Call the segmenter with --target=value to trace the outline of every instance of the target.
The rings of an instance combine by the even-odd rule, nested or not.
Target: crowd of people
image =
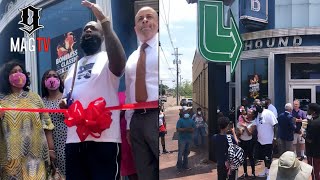
[[[69,180],[81,180],[120,179],[120,175],[126,176],[131,180],[141,180],[158,179],[159,175],[158,134],[158,107],[123,111],[115,110],[110,114],[112,121],[109,128],[103,130],[99,136],[89,132],[83,142],[79,134],[80,129],[75,126],[69,127],[64,122],[64,114],[60,113],[14,111],[0,110],[0,179],[37,179],[42,180],[50,178],[53,169]],[[97,4],[86,1],[82,1],[83,6],[91,9],[98,22],[92,21],[87,23],[83,29],[80,44],[85,56],[72,65],[63,80],[53,68],[43,74],[41,84],[41,96],[30,91],[30,79],[23,65],[16,61],[11,61],[3,65],[0,72],[0,108],[65,109],[70,108],[75,101],[79,101],[85,109],[95,100],[101,97],[107,102],[107,107],[128,103],[136,103],[158,101],[158,13],[150,7],[142,7],[135,16],[135,31],[138,39],[141,43],[137,49],[127,59],[122,45],[111,25],[110,18],[105,15]],[[125,74],[126,92],[118,92],[120,78]],[[85,78],[81,78],[79,69],[84,67],[91,68],[91,73]],[[106,49],[100,49],[104,41]]]
[[[235,123],[230,121],[228,117],[219,117],[218,122],[219,134],[214,135],[212,138],[216,148],[218,180],[233,179],[237,176],[237,169],[230,168],[230,163],[228,151],[230,151],[227,139],[227,134],[232,134],[233,143],[238,145],[243,151],[243,166],[244,174],[238,179],[256,179],[255,165],[257,160],[263,160],[265,168],[257,177],[266,177],[269,179],[295,179],[308,180],[310,176],[315,180],[320,180],[319,159],[320,139],[316,132],[320,130],[320,120],[319,116],[320,110],[320,105],[313,103],[309,104],[307,113],[300,109],[300,104],[299,100],[294,100],[293,105],[290,103],[285,104],[285,112],[278,114],[276,109],[271,103],[270,99],[255,100],[250,107],[246,98],[244,98],[241,105],[238,109],[237,114],[238,119]],[[251,175],[249,176],[247,168],[247,159],[249,159],[251,170]],[[273,160],[276,153],[280,156],[279,160]],[[308,165],[302,161],[307,158]]]
[[[300,109],[300,101],[295,99],[292,106],[291,102],[284,105],[285,111],[278,114],[277,110],[269,98],[263,99],[255,99],[250,106],[246,98],[243,98],[241,105],[237,109],[237,120],[234,122],[219,112],[217,123],[219,132],[209,139],[214,144],[217,166],[218,180],[235,179],[238,177],[238,170],[242,164],[244,174],[240,175],[239,179],[254,179],[257,177],[264,177],[272,180],[281,179],[295,179],[308,180],[311,176],[313,180],[320,180],[320,153],[320,137],[316,134],[320,129],[320,105],[313,103],[309,104],[307,112]],[[182,107],[179,114],[180,117],[176,125],[176,130],[178,133],[178,157],[176,166],[179,174],[180,172],[191,169],[188,163],[188,156],[190,152],[190,148],[193,143],[198,148],[198,136],[206,136],[205,128],[206,122],[202,114],[201,108],[198,108],[195,114],[191,116],[193,110]],[[263,161],[264,165],[263,171],[256,175],[256,164]],[[238,164],[231,162],[230,157],[232,154],[239,159]],[[251,168],[251,174],[248,173],[248,161]],[[230,146],[241,151],[232,150],[230,155]],[[280,159],[274,160],[277,156]],[[307,163],[303,162],[307,159]],[[241,159],[244,159],[242,163]]]

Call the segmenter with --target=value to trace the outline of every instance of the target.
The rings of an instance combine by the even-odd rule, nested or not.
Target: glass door
[[[307,111],[307,108],[310,103],[315,103],[316,101],[316,97],[315,86],[305,86],[291,85],[289,92],[289,102],[291,102],[291,103],[295,100],[299,100],[300,102],[300,108],[305,111]],[[318,98],[320,102],[320,86],[316,86],[318,87],[319,94],[317,98]]]

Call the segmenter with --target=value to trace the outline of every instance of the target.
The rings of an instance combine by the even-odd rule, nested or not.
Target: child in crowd
[[[231,139],[232,138],[232,143],[237,144],[238,140],[235,134],[235,130],[234,129],[233,124],[231,124],[229,118],[227,117],[220,117],[218,120],[218,127],[221,133],[213,135],[213,139],[214,147],[216,147],[215,153],[217,162],[217,164],[218,180],[225,180],[229,177],[229,180],[233,180],[235,179],[236,171],[231,171],[229,167],[228,156],[228,148],[229,146],[227,138],[227,133],[230,129],[232,133]]]

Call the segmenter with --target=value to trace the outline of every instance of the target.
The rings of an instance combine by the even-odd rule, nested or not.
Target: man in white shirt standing
[[[84,28],[81,36],[80,45],[86,55],[78,61],[77,68],[74,63],[69,70],[64,83],[65,87],[64,92],[64,98],[69,93],[73,83],[74,85],[71,97],[72,99],[80,101],[84,109],[88,108],[89,103],[101,97],[105,99],[107,106],[115,106],[119,105],[118,94],[118,90],[120,79],[124,71],[126,62],[126,58],[124,50],[117,36],[111,26],[110,19],[104,15],[100,7],[96,4],[86,1],[82,1],[82,5],[91,9],[99,22],[92,21],[87,23]],[[71,180],[83,180],[120,179],[120,148],[121,138],[119,117],[120,119],[120,111],[112,111],[112,121],[109,129],[102,131],[99,138],[88,135],[82,143],[79,137],[76,126],[68,127],[66,146],[66,179]],[[60,108],[66,108],[66,100],[60,102]],[[101,50],[101,45],[104,40],[107,52]]]
[[[158,15],[156,11],[150,7],[142,7],[137,13],[135,17],[135,30],[138,38],[141,43],[137,50],[132,53],[128,59],[125,74],[127,103],[158,101],[159,88],[158,51],[159,42],[158,41]],[[139,180],[151,180],[159,178],[159,165],[158,136],[159,128],[158,124],[159,112],[159,108],[150,108],[148,109],[139,109],[132,111],[126,111],[127,129],[127,137],[132,146],[138,176]]]
[[[276,107],[271,103],[271,99],[267,98],[265,100],[265,106],[268,110],[272,111],[276,118],[278,118],[278,115]]]
[[[256,152],[257,154],[257,158],[261,160],[264,160],[265,166],[265,171],[258,175],[260,177],[267,177],[272,162],[273,148],[273,143],[276,132],[276,130],[278,122],[272,111],[268,110],[263,107],[264,105],[261,101],[257,101],[256,104],[256,110],[258,113],[256,120],[256,124],[258,135],[258,143]]]

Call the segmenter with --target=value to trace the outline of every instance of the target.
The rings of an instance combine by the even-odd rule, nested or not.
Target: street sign
[[[243,43],[234,18],[232,14],[230,20],[230,27],[225,27],[223,17],[224,13],[223,8],[223,1],[205,0],[199,0],[198,3],[198,49],[200,53],[206,60],[216,62],[231,62],[231,72],[232,74],[240,57],[241,52],[243,47]]]

